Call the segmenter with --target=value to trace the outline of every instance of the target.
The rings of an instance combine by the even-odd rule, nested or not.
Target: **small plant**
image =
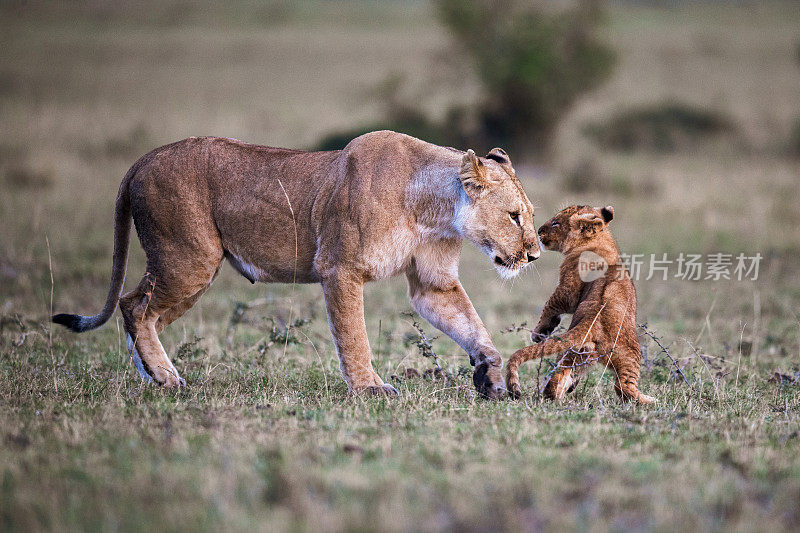
[[[604,170],[596,160],[588,156],[579,160],[571,167],[565,171],[563,179],[563,187],[572,193],[582,193],[591,192],[612,194],[616,197],[630,197],[636,195],[643,195],[652,196],[658,192],[658,185],[653,179],[646,176],[635,179],[624,172],[620,171],[615,173]]]
[[[264,319],[270,323],[270,327],[267,339],[259,347],[261,353],[274,344],[286,345],[291,344],[301,344],[300,340],[292,333],[292,330],[305,325],[311,322],[312,318],[298,318],[284,325],[277,325],[275,319],[271,317],[267,317]],[[241,324],[246,324],[255,327],[263,327],[263,322],[264,318],[258,320],[248,317],[247,312],[254,308],[262,306],[269,302],[267,298],[260,298],[249,302],[235,302],[229,321],[226,339],[226,343],[229,348],[233,345],[234,336],[237,328]]]
[[[672,364],[675,370],[675,374],[681,377],[684,383],[691,388],[690,384],[682,370],[683,367],[678,364],[669,351],[663,344],[660,338],[655,335],[655,333],[648,329],[647,323],[646,323],[638,325],[643,333],[652,339],[660,349],[661,353],[665,354]]]
[[[584,193],[590,190],[596,190],[603,187],[598,187],[601,182],[605,182],[605,176],[594,159],[584,158],[572,167],[564,176],[564,185],[567,190],[576,193]]]
[[[413,313],[404,313],[404,315],[409,316],[412,320],[412,326],[416,331],[416,333],[409,333],[404,336],[403,342],[406,347],[413,345],[416,345],[421,355],[424,357],[432,359],[436,369],[437,370],[441,371],[441,367],[437,355],[433,349],[431,342],[438,337],[434,337],[429,339],[419,323],[417,322]]]
[[[351,130],[333,133],[326,136],[317,144],[316,149],[321,150],[336,150],[344,148],[352,139],[368,132],[388,129],[407,134],[439,145],[457,144],[456,139],[457,132],[443,125],[430,120],[423,112],[402,96],[401,91],[404,81],[404,77],[395,73],[388,77],[374,89],[374,96],[383,103],[385,119]]]
[[[795,47],[795,60],[799,67],[800,65],[800,42],[799,40]]]
[[[193,361],[206,355],[207,349],[202,347],[199,345],[203,338],[195,336],[192,340],[185,341],[177,346],[175,353],[175,359],[182,361]]]
[[[528,327],[527,322],[523,322],[518,325],[516,324],[511,324],[511,326],[508,326],[502,330],[502,333],[514,333],[525,332],[529,335],[532,331],[532,329]]]
[[[10,188],[20,190],[27,190],[46,189],[52,187],[54,181],[52,173],[48,171],[39,171],[23,165],[9,169],[6,173],[6,182]]]
[[[284,326],[279,326],[275,324],[275,320],[271,317],[267,319],[271,322],[272,326],[269,333],[269,345],[276,344],[284,345],[287,344],[300,344],[300,340],[292,333],[292,330],[308,324],[311,319],[303,318],[296,319]]]

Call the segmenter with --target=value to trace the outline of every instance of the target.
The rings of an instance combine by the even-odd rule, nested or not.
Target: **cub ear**
[[[489,151],[489,153],[484,157],[487,159],[491,159],[497,162],[510,174],[514,175],[514,170],[508,155],[502,148],[496,147]]]
[[[589,234],[594,234],[597,230],[601,228],[604,222],[604,219],[594,213],[583,213],[585,214],[575,215],[574,219],[581,232]]]
[[[475,154],[473,150],[469,149],[463,156],[459,173],[462,184],[466,191],[480,192],[489,183],[486,166]]]
[[[607,224],[613,219],[614,215],[614,210],[613,206],[607,205],[609,206],[602,207],[600,210],[603,220]]]

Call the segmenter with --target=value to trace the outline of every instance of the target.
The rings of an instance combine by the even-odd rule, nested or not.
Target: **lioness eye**
[[[516,225],[521,226],[521,222],[520,215],[518,212],[512,212],[508,214],[510,218]]]

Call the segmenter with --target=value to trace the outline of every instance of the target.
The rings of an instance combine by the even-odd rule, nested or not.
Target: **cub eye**
[[[553,228],[558,227],[559,227],[559,223],[555,221],[553,221],[551,225],[552,225]]]
[[[517,226],[521,226],[521,222],[520,213],[516,212],[509,212],[509,217]]]

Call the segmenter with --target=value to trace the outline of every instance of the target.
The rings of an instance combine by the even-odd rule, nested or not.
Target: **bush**
[[[642,149],[660,152],[672,152],[677,150],[696,146],[697,142],[711,137],[735,132],[735,128],[731,120],[722,114],[681,103],[664,103],[620,111],[607,121],[591,124],[583,131],[603,148],[624,151],[631,151]]]
[[[560,9],[548,8],[545,2],[473,0],[438,0],[437,5],[440,18],[471,57],[484,90],[484,100],[477,113],[478,137],[516,150],[537,151],[547,147],[560,120],[581,95],[593,89],[609,77],[615,62],[614,52],[596,38],[595,31],[602,17],[598,1],[583,0]]]
[[[596,38],[595,31],[602,18],[598,0],[578,0],[558,9],[546,7],[547,3],[516,0],[437,0],[436,5],[439,18],[452,33],[461,49],[466,52],[482,86],[483,97],[477,106],[452,106],[443,122],[433,122],[412,105],[402,104],[390,95],[386,97],[386,119],[370,126],[326,137],[317,148],[326,149],[340,148],[358,134],[377,129],[393,129],[439,144],[468,145],[481,150],[500,145],[517,152],[540,152],[547,149],[560,120],[580,96],[596,87],[610,75],[616,58],[613,52]]]

